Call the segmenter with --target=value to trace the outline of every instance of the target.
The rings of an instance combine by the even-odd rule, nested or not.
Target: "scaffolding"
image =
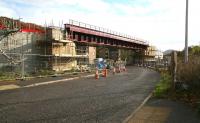
[[[2,45],[2,40],[6,38],[11,35],[15,34],[15,33],[19,32],[20,29],[14,25],[14,21],[12,20],[7,20],[4,18],[0,18],[0,53],[6,58],[9,63],[13,64],[17,64],[21,61],[17,61],[15,58],[11,57],[7,52],[6,54],[6,50],[2,48],[1,43]]]
[[[2,72],[3,73],[9,72],[9,75],[14,75],[15,77],[19,77],[23,78],[29,76],[37,76],[43,74],[50,74],[61,73],[67,71],[78,71],[82,72],[83,70],[87,70],[92,66],[89,62],[89,45],[79,45],[72,41],[66,39],[66,33],[63,28],[50,26],[48,27],[43,27],[32,23],[28,23],[22,22],[18,19],[13,19],[5,17],[0,17],[0,77]]]

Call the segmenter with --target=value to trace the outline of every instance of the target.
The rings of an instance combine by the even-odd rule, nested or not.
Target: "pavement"
[[[14,89],[26,87],[33,86],[42,85],[41,83],[45,84],[45,83],[49,84],[50,83],[60,82],[72,79],[77,79],[83,77],[88,77],[93,76],[93,74],[88,72],[88,74],[86,71],[85,73],[73,74],[69,74],[60,76],[44,77],[38,77],[24,80],[20,80],[4,81],[0,81],[0,91]]]
[[[133,117],[127,122],[130,123],[200,123],[200,117],[195,110],[190,107],[187,105],[181,102],[174,101],[166,99],[161,99],[151,98]]]
[[[64,78],[43,78],[46,79],[50,79],[47,81],[41,80],[34,80],[18,82],[18,84],[12,83],[13,85],[20,86],[14,89],[7,89],[0,91],[0,123],[98,123],[120,123],[124,121],[137,108],[152,91],[159,80],[160,76],[157,72],[149,69],[136,67],[129,67],[126,72],[121,73],[114,75],[110,75],[106,78],[100,77],[100,79],[96,80],[92,77],[85,77],[79,78],[72,80],[67,80],[68,78],[62,77]],[[50,82],[49,81],[55,81],[55,83],[53,82],[45,84],[37,84],[40,83]],[[60,81],[60,79],[66,79],[66,80]],[[29,86],[31,85],[38,85],[36,86]]]

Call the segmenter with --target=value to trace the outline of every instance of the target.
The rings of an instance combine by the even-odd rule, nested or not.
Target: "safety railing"
[[[149,45],[148,41],[146,41],[142,39],[138,38],[122,33],[114,31],[113,31],[109,29],[104,28],[89,24],[73,20],[70,19],[69,22],[70,25],[72,25],[85,28],[101,32],[110,34],[125,38],[132,40],[132,41],[140,44]]]

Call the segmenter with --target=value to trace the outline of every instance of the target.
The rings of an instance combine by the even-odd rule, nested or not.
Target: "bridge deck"
[[[145,41],[141,39],[135,38],[131,36],[120,33],[103,28],[79,22],[70,20],[69,24],[65,24],[65,27],[67,31],[67,38],[75,41],[88,43],[93,44],[107,45],[114,46],[118,46],[126,48],[143,49],[145,49],[148,45],[147,41]]]

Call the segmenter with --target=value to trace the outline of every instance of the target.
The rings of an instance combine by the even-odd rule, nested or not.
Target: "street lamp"
[[[184,58],[185,63],[188,63],[188,4],[189,4],[188,0],[186,0],[186,10],[185,23],[185,60]]]

